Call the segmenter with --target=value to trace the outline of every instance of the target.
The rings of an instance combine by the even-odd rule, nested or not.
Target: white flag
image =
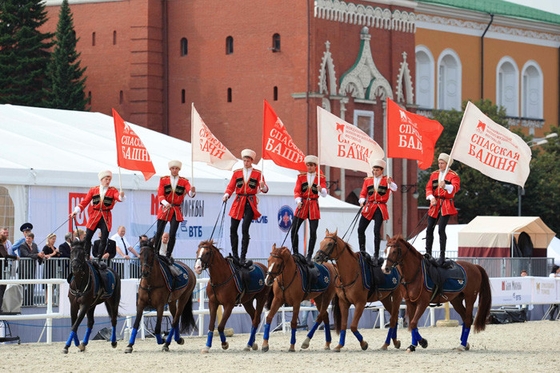
[[[502,126],[494,122],[484,114],[472,103],[468,102],[450,157],[478,170],[485,175],[497,180],[514,184],[523,187],[530,173],[531,149],[523,139]]]
[[[227,170],[231,170],[238,160],[211,132],[206,125],[196,110],[193,102],[192,106],[191,119],[191,132],[192,160],[197,161],[204,162],[219,169]]]
[[[343,120],[320,107],[317,107],[319,147],[319,162],[324,165],[342,168],[362,171],[371,174],[371,162],[376,159],[380,159],[384,158],[384,151],[371,137],[354,125]]]

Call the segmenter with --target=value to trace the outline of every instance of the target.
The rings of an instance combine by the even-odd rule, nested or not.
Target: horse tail
[[[268,292],[267,297],[265,302],[264,307],[266,310],[270,310],[274,296],[274,292],[272,286]]]
[[[193,314],[192,307],[193,304],[192,295],[190,295],[181,315],[181,327],[180,329],[181,333],[189,333],[193,330],[198,330],[197,326],[196,321]]]
[[[485,330],[487,320],[490,314],[492,302],[491,288],[489,278],[487,273],[484,268],[479,265],[476,265],[481,274],[482,279],[479,291],[479,295],[478,310],[474,322],[474,332],[477,332]]]
[[[333,318],[335,329],[337,334],[340,334],[341,324],[341,315],[339,303],[339,299],[338,295],[335,294],[333,298],[331,303],[332,305],[332,310]]]

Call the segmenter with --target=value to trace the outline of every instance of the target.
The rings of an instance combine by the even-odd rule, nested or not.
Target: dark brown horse
[[[273,286],[274,297],[264,326],[264,333],[262,349],[265,353],[269,348],[268,342],[271,321],[281,306],[285,304],[293,307],[293,314],[291,322],[291,337],[289,351],[294,352],[295,348],[298,316],[301,301],[314,299],[319,313],[312,328],[309,332],[301,347],[305,349],[309,347],[310,341],[322,321],[324,325],[326,343],[324,349],[329,351],[331,340],[328,307],[335,293],[334,279],[335,275],[335,270],[332,264],[317,265],[321,274],[317,286],[313,283],[307,293],[304,289],[304,276],[298,268],[296,262],[289,249],[285,247],[278,248],[274,244],[268,260],[268,270],[265,282],[267,286]]]
[[[336,295],[333,300],[333,314],[336,331],[340,334],[339,343],[333,351],[339,352],[345,344],[345,339],[348,320],[349,308],[353,304],[355,309],[350,329],[359,341],[362,350],[366,350],[369,346],[358,330],[358,324],[367,302],[381,301],[385,308],[390,314],[390,327],[385,342],[381,348],[387,349],[392,339],[395,348],[400,348],[400,342],[397,338],[397,326],[399,310],[402,297],[402,288],[399,284],[399,278],[396,272],[393,277],[385,277],[385,283],[378,284],[369,289],[364,285],[362,267],[360,263],[360,254],[353,251],[347,243],[337,236],[337,231],[332,233],[327,230],[325,238],[320,242],[320,249],[315,256],[315,260],[320,263],[329,260],[335,260],[337,272],[336,283]]]
[[[146,245],[141,248],[140,255],[140,262],[142,267],[137,300],[137,313],[127,348],[124,353],[132,353],[138,328],[142,318],[142,314],[146,307],[152,307],[156,309],[157,316],[156,325],[154,333],[158,344],[163,344],[162,351],[169,351],[169,346],[173,338],[180,345],[184,344],[184,340],[180,333],[190,332],[196,325],[192,310],[192,294],[197,282],[194,272],[186,265],[180,262],[172,264],[180,275],[174,279],[164,258],[160,257],[154,247]],[[169,310],[173,318],[171,329],[164,343],[161,334],[161,325],[165,304],[169,305]],[[181,321],[181,328],[178,327]]]
[[[68,350],[73,340],[81,352],[85,351],[94,323],[94,312],[97,304],[105,303],[112,327],[111,344],[113,348],[117,348],[116,331],[116,327],[121,294],[121,284],[119,275],[111,268],[100,271],[89,261],[88,254],[84,247],[84,241],[77,241],[72,244],[70,263],[72,273],[68,295],[71,307],[71,315],[72,329],[63,351],[68,354]],[[77,332],[79,326],[87,314],[87,328],[83,341],[79,343]]]
[[[392,238],[387,237],[387,256],[382,268],[387,271],[396,266],[399,270],[402,276],[405,289],[405,298],[407,306],[407,311],[410,321],[409,326],[412,336],[412,343],[407,351],[414,351],[419,343],[425,349],[429,342],[419,334],[417,326],[420,318],[430,303],[441,303],[450,302],[463,321],[461,343],[457,349],[462,351],[469,350],[468,338],[473,320],[474,304],[478,296],[478,311],[474,320],[474,332],[485,331],[486,320],[490,313],[492,301],[490,283],[487,273],[481,266],[463,261],[458,261],[453,264],[451,269],[458,273],[449,282],[445,282],[441,293],[434,296],[433,291],[430,287],[430,277],[426,278],[425,269],[427,264],[423,256],[408,242],[399,235]]]
[[[210,314],[209,327],[206,344],[201,352],[206,353],[211,349],[218,306],[222,305],[224,309],[221,320],[218,326],[218,332],[220,336],[222,349],[226,350],[229,346],[224,331],[225,325],[230,316],[235,305],[242,304],[252,320],[251,333],[245,351],[257,350],[258,346],[254,339],[260,322],[261,314],[265,305],[269,301],[268,296],[272,295],[270,287],[264,285],[264,279],[267,267],[260,263],[255,263],[249,274],[245,274],[250,278],[250,282],[244,282],[243,277],[234,266],[231,259],[224,258],[219,249],[215,247],[213,242],[207,240],[200,243],[197,250],[196,257],[195,272],[200,275],[206,268],[209,273],[209,281],[206,289]],[[256,307],[252,304],[256,301]]]

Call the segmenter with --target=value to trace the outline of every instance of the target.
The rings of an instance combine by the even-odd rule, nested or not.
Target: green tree
[[[86,68],[81,68],[79,58],[80,54],[76,51],[76,45],[78,40],[75,33],[72,14],[68,4],[68,0],[64,0],[61,6],[55,37],[55,45],[47,71],[48,85],[45,90],[45,99],[44,106],[51,108],[73,110],[86,110],[87,100],[84,94],[86,78],[84,75]]]
[[[52,33],[43,33],[38,30],[48,20],[44,0],[1,0],[0,5],[0,104],[11,104],[31,106],[40,106],[43,101],[43,86],[45,79],[46,69],[50,56],[49,50],[52,46]]]

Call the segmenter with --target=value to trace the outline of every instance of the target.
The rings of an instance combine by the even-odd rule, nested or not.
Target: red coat
[[[384,220],[389,220],[389,214],[386,204],[392,192],[388,185],[387,176],[382,176],[378,186],[377,191],[375,191],[374,184],[374,177],[365,177],[360,195],[360,199],[362,198],[366,199],[361,213],[363,217],[371,221],[375,212],[379,207]]]
[[[298,218],[305,219],[316,220],[320,219],[320,213],[318,201],[320,191],[324,188],[326,188],[326,178],[322,173],[319,178],[316,174],[311,186],[309,184],[307,178],[307,172],[303,172],[298,175],[296,182],[296,185],[294,189],[294,198],[301,198],[302,204],[301,208],[296,210],[295,214]]]
[[[112,226],[112,216],[111,211],[116,203],[121,201],[119,192],[115,187],[109,186],[105,194],[103,201],[100,201],[100,186],[91,187],[85,198],[78,205],[81,211],[84,211],[86,207],[88,207],[88,213],[89,217],[86,228],[91,230],[95,230],[102,217],[105,221],[108,231],[110,231]],[[91,206],[88,206],[91,201]]]
[[[258,200],[256,194],[261,191],[259,184],[261,181],[265,182],[264,178],[260,170],[253,168],[249,177],[248,183],[244,181],[243,173],[243,169],[239,169],[235,170],[225,192],[231,197],[235,191],[236,196],[230,209],[229,216],[237,220],[241,220],[243,217],[245,205],[248,200],[254,214],[254,219],[258,219],[261,215],[257,209]],[[268,187],[262,193],[268,193]]]
[[[172,188],[171,177],[169,176],[165,176],[160,178],[160,181],[158,189],[158,201],[160,205],[157,220],[164,220],[168,222],[172,220],[173,216],[175,216],[177,222],[183,221],[183,215],[181,209],[181,205],[185,196],[191,191],[191,186],[187,178],[179,177],[174,191]],[[166,211],[162,208],[165,207],[160,203],[165,200],[171,205],[171,208]]]
[[[429,217],[437,218],[440,208],[442,216],[453,215],[457,214],[453,199],[455,195],[460,189],[460,179],[456,172],[449,169],[444,179],[446,184],[450,184],[453,185],[453,192],[449,193],[444,189],[438,187],[438,180],[440,171],[439,170],[432,173],[428,182],[426,185],[426,197],[432,195],[436,198],[437,202],[435,205],[430,205],[428,213]]]

